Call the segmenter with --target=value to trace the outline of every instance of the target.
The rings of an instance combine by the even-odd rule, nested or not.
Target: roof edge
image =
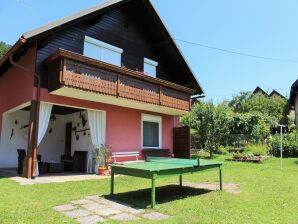
[[[78,12],[73,14],[54,21],[49,23],[45,25],[32,30],[24,33],[23,36],[24,38],[29,39],[45,32],[61,26],[79,18],[83,17],[98,11],[99,10],[103,9],[116,4],[119,3],[129,1],[127,0],[110,0],[94,6]]]
[[[15,53],[27,40],[22,36],[23,37],[20,37],[16,43],[3,55],[4,56],[0,58],[0,68],[7,59],[8,61],[8,59],[10,55]]]
[[[185,63],[193,77],[197,83],[201,91],[201,95],[205,93],[205,92],[200,83],[196,77],[189,64],[185,58],[185,57],[180,49],[177,44],[170,32],[166,25],[163,21],[157,10],[154,5],[153,5],[151,0],[148,0],[149,3],[152,8],[156,14],[157,17],[160,21],[162,25],[166,31],[169,36],[169,39],[175,47],[178,52],[181,56],[182,59]]]
[[[294,106],[296,97],[297,97],[298,93],[298,79],[292,84],[290,92],[289,102],[291,106]]]

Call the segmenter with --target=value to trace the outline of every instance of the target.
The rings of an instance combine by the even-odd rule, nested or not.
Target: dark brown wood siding
[[[139,5],[133,5],[127,4],[97,16],[70,26],[60,31],[55,32],[39,43],[37,54],[37,65],[36,69],[42,78],[42,87],[48,87],[47,82],[47,71],[43,63],[45,59],[59,48],[65,49],[76,53],[83,54],[84,36],[89,36],[121,48],[124,50],[122,57],[122,66],[130,69],[142,71],[144,56],[158,62],[157,77],[165,80],[179,84],[184,84],[186,77],[184,77],[183,71],[175,61],[168,57],[169,52],[167,52],[166,45],[160,45],[163,41],[162,33],[154,33],[154,29],[149,24],[147,12]]]
[[[186,126],[184,127],[177,127],[173,128],[173,149],[174,157],[177,158],[184,158],[188,159],[190,158],[191,146],[191,142],[190,127]]]

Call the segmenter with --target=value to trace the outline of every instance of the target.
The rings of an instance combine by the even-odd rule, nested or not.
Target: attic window
[[[84,56],[85,56],[99,60],[108,63],[119,66],[121,66],[121,55],[124,51],[122,49],[106,43],[96,39],[86,36],[85,35],[84,46]]]
[[[144,58],[144,73],[148,74],[149,76],[156,77],[156,67],[158,66],[158,62],[156,62],[147,58]]]

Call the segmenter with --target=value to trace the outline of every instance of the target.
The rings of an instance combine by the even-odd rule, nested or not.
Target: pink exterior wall
[[[175,116],[161,115],[156,113],[144,111],[111,105],[88,101],[65,97],[52,95],[48,93],[47,89],[41,89],[41,101],[49,102],[62,105],[102,110],[106,111],[106,143],[112,146],[112,151],[128,151],[141,150],[141,118],[143,113],[162,116],[162,148],[173,149],[172,140],[173,127],[177,125],[177,117]],[[33,99],[34,92],[36,92],[36,88],[33,88],[33,75],[15,67],[11,67],[7,72],[0,77],[0,127],[2,127],[2,115],[4,112],[28,102]],[[17,62],[34,72],[35,69],[35,64],[36,52],[35,48],[32,48]],[[0,129],[0,137],[1,135],[1,128]]]
[[[102,110],[106,111],[106,144],[111,145],[113,151],[129,151],[140,150],[142,149],[141,142],[141,117],[142,113],[162,116],[162,148],[167,148],[172,150],[173,146],[172,139],[173,132],[173,128],[175,124],[175,116],[163,115],[158,114],[151,112],[138,110],[134,109],[111,105],[101,103],[82,100],[60,96],[52,95],[48,93],[46,89],[42,89],[41,98],[42,101],[70,106],[88,108],[93,109]]]
[[[22,70],[18,68],[10,67],[0,78],[0,135],[1,137],[2,118],[3,112],[4,112],[27,102],[31,100],[33,95],[33,75]],[[36,51],[34,46],[33,48],[29,49],[25,55],[21,57],[18,63],[35,72],[35,63]]]

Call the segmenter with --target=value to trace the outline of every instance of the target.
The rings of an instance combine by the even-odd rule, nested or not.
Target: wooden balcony
[[[194,90],[160,79],[151,77],[140,72],[116,66],[96,60],[71,52],[60,49],[44,61],[48,68],[48,83],[49,91],[53,94],[63,95],[61,89],[74,89],[85,92],[84,96],[88,93],[97,94],[98,102],[114,102],[117,106],[121,99],[131,101],[135,105],[139,103],[160,107],[164,109],[169,108],[174,109],[179,114],[188,112],[190,108],[190,96],[194,94]],[[100,96],[111,97],[104,100],[100,100]],[[74,97],[81,95],[77,94]],[[158,112],[160,110],[154,109]]]

